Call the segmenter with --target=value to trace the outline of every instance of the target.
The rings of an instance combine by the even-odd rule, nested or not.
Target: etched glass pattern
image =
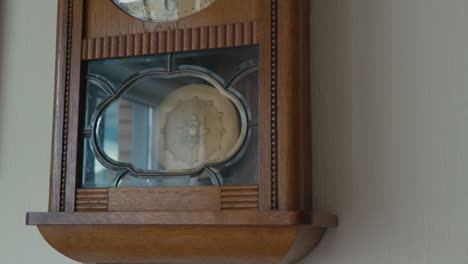
[[[227,49],[90,61],[86,64],[85,88],[82,132],[83,138],[83,153],[82,188],[161,186],[191,186],[258,184],[258,47],[248,47]]]

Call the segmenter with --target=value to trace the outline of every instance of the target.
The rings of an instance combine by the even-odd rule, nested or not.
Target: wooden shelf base
[[[82,213],[63,213],[61,220],[57,220],[57,213],[30,213],[28,217],[28,224],[37,225],[42,235],[50,245],[63,254],[81,263],[114,264],[244,264],[291,264],[296,263],[310,252],[318,243],[322,237],[327,227],[334,227],[337,223],[337,217],[327,214],[313,214],[309,217],[298,217],[296,223],[289,223],[279,222],[261,225],[247,224],[235,224],[232,219],[229,224],[194,225],[184,224],[180,225],[156,224],[157,220],[153,220],[154,224],[147,224],[140,222],[133,224],[114,222],[94,224],[69,224],[62,222],[64,214],[84,214]],[[280,212],[260,212],[265,218],[269,214],[278,216]],[[98,213],[116,217],[115,213]],[[133,213],[134,215],[145,214],[148,218],[148,213]],[[309,224],[300,223],[308,220],[312,219]],[[255,216],[255,210],[250,213]],[[46,219],[47,214],[52,218]]]

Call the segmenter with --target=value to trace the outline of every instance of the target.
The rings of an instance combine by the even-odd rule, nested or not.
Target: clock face
[[[114,3],[131,16],[147,21],[159,22],[174,21],[187,16],[197,13],[206,8],[217,0],[112,0]]]

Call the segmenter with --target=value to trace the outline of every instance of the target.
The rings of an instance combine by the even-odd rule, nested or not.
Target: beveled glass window
[[[170,186],[241,185],[258,184],[258,102],[259,98],[258,49],[255,45],[247,47],[180,53],[89,61],[86,66],[83,123],[82,128],[83,156],[82,188]]]

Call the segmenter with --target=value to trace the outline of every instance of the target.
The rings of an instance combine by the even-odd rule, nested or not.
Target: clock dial
[[[175,21],[181,18],[197,13],[206,8],[217,0],[111,0],[124,11],[134,17],[147,21],[161,22],[170,21]]]

